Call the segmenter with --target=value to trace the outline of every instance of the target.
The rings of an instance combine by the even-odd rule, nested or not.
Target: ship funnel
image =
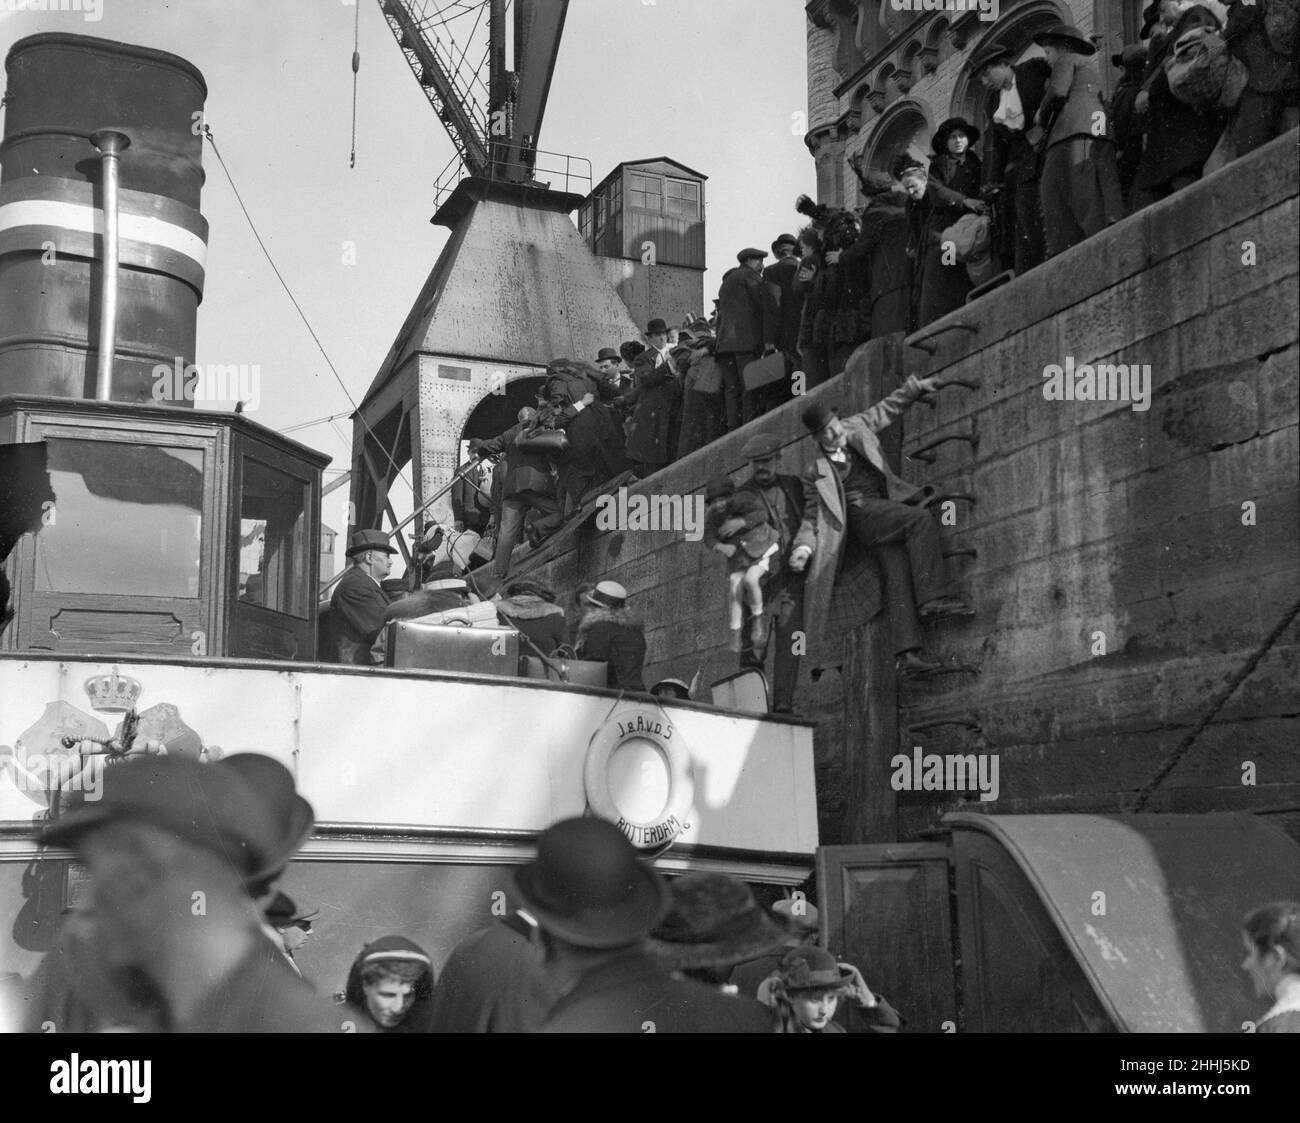
[[[87,36],[48,32],[21,39],[8,52],[5,121],[0,155],[0,394],[31,394],[155,403],[156,367],[182,368],[194,362],[197,309],[203,290],[208,225],[198,210],[203,182],[201,120],[208,89],[199,71],[184,59],[160,51]],[[174,377],[161,401],[179,406],[193,403],[174,399]]]

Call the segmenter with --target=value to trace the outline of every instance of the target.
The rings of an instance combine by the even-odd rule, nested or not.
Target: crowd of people
[[[301,910],[278,886],[314,823],[314,813],[281,763],[247,752],[209,764],[174,755],[114,764],[106,773],[101,799],[67,811],[45,828],[43,843],[71,847],[90,873],[88,902],[71,913],[35,973],[0,985],[0,1026],[38,1032],[360,1032],[364,1033],[645,1032],[807,1033],[898,1032],[908,1022],[853,964],[825,949],[816,908],[801,892],[763,908],[747,884],[724,873],[693,873],[666,881],[611,822],[591,816],[561,820],[539,834],[534,857],[508,874],[507,907],[450,949],[440,962],[416,941],[398,931],[372,939],[359,950],[338,993],[306,977],[297,958],[321,913]],[[1255,909],[1243,921],[1244,970],[1268,1007],[1256,1032],[1300,1032],[1300,902],[1277,902]]]
[[[810,220],[797,234],[781,233],[767,251],[747,246],[723,277],[711,317],[687,316],[679,328],[652,318],[640,340],[600,348],[593,361],[558,359],[549,364],[536,406],[521,410],[515,425],[490,440],[473,440],[452,492],[453,527],[436,528],[420,547],[453,567],[421,582],[455,579],[478,560],[503,580],[520,541],[541,542],[614,482],[644,478],[842,372],[854,350],[869,339],[919,329],[960,306],[979,285],[1000,275],[1025,273],[1124,217],[1167,196],[1300,123],[1296,53],[1295,6],[1284,0],[1228,4],[1226,21],[1198,0],[1157,0],[1145,10],[1140,42],[1111,57],[1122,76],[1114,95],[1105,99],[1093,41],[1066,23],[1051,24],[1032,37],[1043,54],[1017,63],[1023,51],[996,40],[973,54],[970,73],[987,90],[981,127],[955,116],[934,129],[929,165],[901,152],[886,175],[850,157],[866,201],[860,211],[827,207],[800,196],[796,209]],[[803,417],[823,454],[804,480],[774,472],[775,446],[761,434],[744,447],[755,474],[739,486],[727,478],[710,481],[707,544],[728,557],[726,589],[730,642],[743,667],[762,666],[775,633],[774,709],[790,712],[799,659],[785,651],[794,632],[816,625],[803,617],[803,569],[817,592],[810,600],[822,615],[848,539],[872,549],[880,563],[902,670],[929,671],[918,626],[925,617],[970,614],[947,579],[925,496],[892,475],[873,435],[920,394],[912,392],[842,422],[825,411]],[[393,616],[376,591],[387,578],[387,558],[375,555],[361,567],[370,580],[349,573],[335,595],[341,661],[381,662],[379,625]],[[836,487],[851,515],[846,526],[826,498]],[[352,597],[365,602],[364,620],[353,620]],[[616,676],[620,685],[640,680],[630,672]]]

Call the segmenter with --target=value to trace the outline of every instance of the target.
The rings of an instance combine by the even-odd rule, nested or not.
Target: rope
[[[359,44],[359,16],[361,4],[358,0],[354,5],[355,12],[354,19],[354,50],[352,56],[353,88],[352,95],[352,116],[350,168],[355,168],[356,150],[356,127],[358,76],[360,63]]]
[[[1252,673],[1262,659],[1300,613],[1300,602],[1297,602],[1281,619],[1256,650],[1213,701],[1208,711],[1174,751],[1152,780],[1139,792],[1132,809],[1134,813],[1142,811],[1153,792],[1171,772],[1245,679]]]
[[[281,285],[344,394],[357,418],[394,470],[397,479],[401,479],[414,492],[413,486],[403,475],[400,467],[361,414],[358,406],[309,321],[305,313],[273,259],[248,210],[215,141],[210,125],[204,124],[204,134],[211,145],[239,206],[258,244]]]

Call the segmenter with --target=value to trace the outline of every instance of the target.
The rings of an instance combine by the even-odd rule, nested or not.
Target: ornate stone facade
[[[816,162],[817,200],[833,205],[855,205],[861,201],[855,177],[845,162],[850,153],[864,151],[868,166],[885,169],[896,152],[906,148],[921,156],[928,154],[932,128],[949,116],[963,116],[980,126],[982,89],[970,80],[967,63],[973,51],[981,44],[1006,41],[1018,48],[1044,25],[1060,20],[1073,25],[1098,42],[1100,69],[1107,84],[1115,78],[1108,56],[1136,37],[1143,0],[1001,0],[995,21],[984,20],[974,0],[946,0],[946,10],[916,11],[922,0],[812,0],[806,6],[808,20],[809,127],[805,140]]]

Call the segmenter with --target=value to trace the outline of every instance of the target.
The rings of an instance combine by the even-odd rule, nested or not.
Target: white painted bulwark
[[[320,823],[367,825],[389,835],[401,827],[538,832],[557,819],[585,813],[584,765],[592,735],[621,713],[658,711],[689,754],[693,796],[675,844],[811,856],[818,843],[811,726],[650,702],[532,682],[349,668],[280,668],[251,662],[201,666],[161,663],[36,660],[0,655],[0,821],[30,823],[45,807],[44,791],[24,790],[23,765],[30,754],[47,751],[32,730],[47,713],[116,730],[121,715],[94,711],[83,686],[89,678],[117,672],[142,684],[137,710],[145,721],[152,706],[171,704],[210,755],[257,751],[280,759],[294,772]]]

